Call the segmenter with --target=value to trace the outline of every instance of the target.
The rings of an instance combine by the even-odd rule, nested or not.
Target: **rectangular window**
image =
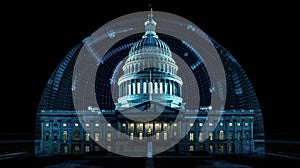
[[[165,94],[169,93],[168,92],[168,85],[169,84],[165,83]]]
[[[49,123],[45,123],[45,126],[48,127],[49,127]]]
[[[90,152],[90,146],[86,145],[85,148],[85,152],[87,152],[85,153]]]
[[[229,140],[233,140],[234,138],[234,132],[233,131],[229,131],[228,134],[228,138]]]
[[[164,132],[164,140],[167,140],[167,132]]]
[[[130,134],[130,140],[133,140],[134,138],[134,133],[132,131]]]
[[[190,145],[189,148],[190,153],[191,152],[194,151],[194,145]]]
[[[246,122],[244,123],[245,127],[248,127],[250,125],[248,124],[250,123]]]
[[[86,122],[85,127],[89,127],[89,124],[87,123]]]
[[[177,127],[177,123],[174,123],[173,126],[176,127]]]
[[[194,141],[194,134],[195,133],[191,132],[189,134],[189,141]]]
[[[233,125],[233,123],[231,122],[229,122],[229,126],[232,127]]]
[[[189,123],[190,128],[191,127],[194,126],[194,123]]]
[[[210,123],[208,124],[211,128],[213,126],[213,122],[209,122]]]
[[[233,152],[233,146],[231,145],[228,146],[228,151],[229,153]]]
[[[237,126],[240,127],[241,125],[240,121],[239,123],[238,121]]]
[[[95,151],[100,151],[100,147],[97,145],[95,145],[94,148]]]
[[[63,148],[65,154],[68,154],[68,146],[65,145]]]
[[[62,140],[65,141],[68,139],[68,132],[67,131],[63,131]]]
[[[75,123],[74,126],[77,127],[78,127],[78,123]]]
[[[172,95],[172,84],[170,82],[170,95]]]
[[[91,134],[87,133],[85,135],[85,141],[89,141],[90,139],[90,135]]]
[[[156,132],[156,140],[159,140],[160,133],[158,132]]]
[[[142,140],[143,138],[143,133],[141,132],[139,132],[139,140]]]
[[[163,94],[163,83],[161,81],[160,84],[159,88],[160,92],[158,93]]]
[[[107,127],[111,127],[111,123],[107,123]]]
[[[97,127],[99,127],[99,124],[97,123],[94,125]]]
[[[97,143],[100,139],[100,133],[95,133],[95,140]]]
[[[149,90],[148,88],[149,94],[153,94],[153,83],[151,82],[149,82]]]
[[[199,132],[199,142],[202,142],[204,139],[204,133]]]
[[[63,127],[66,127],[67,125],[67,123],[63,123]]]
[[[111,146],[107,146],[107,151],[111,152],[109,151],[111,151]]]
[[[203,127],[203,123],[201,121],[199,124],[200,127]]]
[[[112,139],[112,135],[109,131],[107,134],[107,141],[111,141]]]

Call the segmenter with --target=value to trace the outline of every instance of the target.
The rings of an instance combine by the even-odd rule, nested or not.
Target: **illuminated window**
[[[219,133],[219,140],[224,140],[224,133],[225,135],[224,130],[220,130]]]
[[[199,141],[203,141],[204,139],[204,133],[201,133],[200,131],[199,136]]]
[[[67,131],[63,131],[62,140],[66,141],[68,138],[68,132]]]
[[[222,143],[220,146],[219,144],[219,153],[224,153],[225,149],[225,147]]]
[[[94,148],[95,151],[100,151],[100,147],[97,145],[95,145]]]
[[[213,133],[209,133],[209,140],[212,141],[213,141]]]
[[[45,126],[48,127],[49,127],[49,123],[45,123]]]
[[[111,151],[111,146],[107,146],[107,151],[111,152],[109,151]]]
[[[87,123],[84,125],[87,127],[89,127],[89,124]]]
[[[228,151],[229,153],[233,152],[233,145],[228,145]]]
[[[74,126],[77,127],[78,127],[78,123],[75,123]]]
[[[221,122],[218,124],[222,127],[224,124],[225,123]]]
[[[244,123],[245,127],[248,127],[250,125],[248,124],[250,123],[246,122]]]
[[[74,148],[74,152],[77,153],[80,151],[80,146],[78,145],[77,144]]]
[[[177,123],[174,123],[173,126],[176,127],[177,127]]]
[[[214,150],[214,145],[210,144],[212,145],[209,145],[209,152],[213,152]]]
[[[100,133],[95,133],[95,140],[96,142],[100,140]]]
[[[135,125],[132,123],[129,125],[132,127]]]
[[[194,134],[195,133],[191,132],[189,134],[189,141],[194,141]]]
[[[111,141],[112,137],[112,135],[109,131],[109,133],[107,133],[107,141]]]
[[[159,137],[160,135],[158,131],[156,134],[156,140],[159,140]]]
[[[66,144],[63,148],[65,154],[68,154],[68,146]]]
[[[80,131],[79,130],[75,130],[73,134],[74,140],[80,140]]]
[[[192,151],[190,152],[194,151],[194,145],[190,145],[189,147],[189,151]]]
[[[229,122],[229,125],[230,127],[234,125],[233,124],[232,122]]]
[[[177,135],[177,131],[174,131],[173,134],[174,137],[178,136]]]
[[[169,125],[167,123],[164,123],[164,128],[165,128]]]
[[[189,123],[190,128],[191,127],[194,126],[194,123]]]
[[[167,140],[167,132],[164,132],[164,140]]]
[[[199,126],[202,127],[203,125],[202,121],[201,123],[200,121]]]
[[[107,127],[111,127],[111,123],[107,123]]]
[[[213,122],[209,122],[210,123],[208,124],[211,128],[213,126]]]
[[[90,135],[91,134],[87,133],[85,135],[85,141],[89,141],[90,139]]]
[[[133,140],[134,139],[134,135],[132,131],[130,134],[130,140]]]
[[[99,124],[97,123],[94,125],[97,127],[99,127]]]
[[[238,122],[237,125],[239,127],[242,125]]]
[[[85,148],[85,152],[90,152],[90,146],[86,145]]]
[[[67,123],[63,123],[63,127],[66,127],[67,125]]]
[[[124,127],[127,125],[124,123],[121,125]]]
[[[142,140],[143,138],[143,133],[141,132],[139,132],[139,140]]]
[[[206,150],[205,149],[204,144],[200,144],[199,146],[199,150],[202,151]]]

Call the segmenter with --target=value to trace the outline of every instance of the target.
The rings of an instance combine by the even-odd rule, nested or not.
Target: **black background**
[[[236,59],[241,65],[252,82],[260,103],[263,114],[267,138],[299,139],[299,120],[297,116],[300,111],[299,100],[298,64],[297,59],[299,55],[299,33],[296,24],[299,20],[296,13],[296,5],[281,2],[264,4],[252,1],[246,2],[231,3],[212,1],[198,1],[187,0],[183,1],[151,1],[153,10],[172,13],[188,19],[226,48]],[[83,39],[91,34],[104,24],[111,20],[126,14],[148,10],[149,1],[105,1],[91,2],[87,1],[77,2],[72,1],[66,2],[41,1],[37,3],[25,2],[21,3],[15,2],[1,6],[8,11],[1,10],[1,42],[1,108],[0,135],[33,135],[35,118],[38,104],[47,81],[52,73],[60,62],[73,47]]]

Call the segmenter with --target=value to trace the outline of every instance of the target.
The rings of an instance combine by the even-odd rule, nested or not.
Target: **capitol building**
[[[72,74],[77,57],[86,40],[82,41],[73,48],[56,68],[47,83],[41,98],[36,120],[35,153],[37,157],[60,155],[69,155],[108,154],[113,151],[126,152],[124,151],[139,150],[136,142],[142,142],[151,137],[153,142],[158,141],[174,141],[174,145],[164,152],[176,155],[219,155],[260,154],[264,152],[264,132],[262,116],[259,104],[252,85],[246,74],[238,63],[228,51],[213,39],[210,38],[221,58],[225,70],[227,89],[226,103],[220,119],[206,121],[208,113],[211,109],[210,102],[211,94],[214,90],[210,86],[208,74],[203,64],[195,64],[196,52],[187,44],[169,35],[156,33],[156,26],[160,23],[156,21],[151,11],[145,21],[145,32],[132,35],[123,39],[112,47],[106,54],[110,56],[98,70],[98,76],[96,80],[96,92],[98,107],[92,105],[87,107],[84,113],[91,117],[85,117],[85,123],[81,122],[74,108],[72,97],[72,92],[77,89]],[[191,83],[185,80],[181,65],[174,53],[182,58],[190,68],[190,72],[194,73],[199,90],[189,90]],[[200,100],[200,105],[192,109],[193,105],[188,103],[190,92],[199,92]],[[99,120],[93,118],[100,113],[106,117]],[[192,123],[189,119],[195,113],[197,114]],[[183,135],[182,128],[190,130]],[[97,142],[107,142],[105,147]],[[123,134],[114,133],[113,129],[117,130]],[[180,122],[175,122],[177,117],[181,118]],[[116,89],[114,91],[110,90],[113,85]],[[109,143],[117,139],[118,143]],[[177,142],[176,137],[183,137]],[[157,115],[157,110],[163,112]],[[203,131],[204,126],[208,129]],[[142,115],[137,115],[140,111]]]

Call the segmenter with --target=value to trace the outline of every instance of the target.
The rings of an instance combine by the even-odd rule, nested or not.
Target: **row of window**
[[[237,127],[243,126],[241,122],[236,122],[238,123],[235,123]],[[214,124],[213,122],[209,122],[208,125],[209,126],[211,127],[215,125]],[[230,127],[231,127],[235,124],[233,122],[229,122],[228,125]],[[248,127],[249,125],[249,123],[247,122],[245,122],[243,123],[245,127]],[[63,128],[68,126],[68,123],[62,123]],[[219,126],[223,127],[225,123],[221,122],[220,121]],[[199,124],[200,127],[203,127],[205,123],[201,122]],[[99,123],[95,123],[94,125],[95,127],[99,127],[100,125]],[[45,123],[45,126],[48,127],[50,126],[50,123]],[[80,125],[78,123],[74,123],[74,126],[77,127]],[[87,123],[86,122],[85,127],[89,127],[90,125],[91,124]],[[189,123],[190,128],[191,127],[194,126],[194,123]],[[107,123],[107,127],[111,127],[111,123]],[[177,123],[173,123],[173,126],[176,127],[177,125]],[[54,123],[54,126],[58,126],[57,123]],[[124,122],[122,125],[122,126],[126,126]],[[167,126],[166,122],[164,125],[165,126]],[[133,122],[132,124],[129,126],[133,126]]]
[[[241,152],[242,148],[242,144],[236,144],[238,145],[232,144],[220,144],[217,146],[213,144],[208,144],[208,151],[211,152],[225,153],[226,151],[229,153],[233,153],[236,147],[237,152]],[[72,147],[72,153],[80,153],[80,145],[75,145],[73,146]],[[69,151],[69,146],[67,145],[63,145],[61,149],[63,153],[67,154],[71,151]],[[84,148],[84,152],[86,152],[87,153],[91,151],[91,149],[90,145],[85,145]],[[201,143],[199,146],[199,151],[205,151],[205,144]],[[187,149],[191,152],[195,151],[195,145],[188,145],[189,149]],[[100,151],[100,146],[96,145],[94,147],[94,151]],[[53,149],[54,152],[58,152],[58,150],[57,146],[54,146]],[[107,150],[110,151],[111,151],[111,146],[106,146]],[[48,146],[44,147],[47,149],[50,147]]]
[[[226,135],[224,130],[220,130],[218,133],[218,137],[214,137],[214,133],[209,133],[208,138],[211,142],[212,141],[216,138],[217,138],[217,140],[228,140],[235,140],[235,139],[239,141],[242,139],[251,140],[251,135],[250,131],[243,131],[245,132],[239,131],[236,132],[232,131],[228,131],[227,136]],[[79,140],[81,139],[79,130],[77,130],[73,132],[73,140]],[[62,132],[61,138],[64,142],[68,140],[68,130],[67,132],[66,130]],[[205,140],[205,134],[199,131],[198,134],[198,141],[201,142]],[[190,132],[188,137],[189,141],[193,142],[196,138],[194,137],[196,136],[194,132]],[[112,133],[107,131],[106,136],[106,140],[111,142],[112,138]],[[94,139],[96,142],[100,141],[100,133],[95,133],[94,135]],[[139,132],[138,134],[138,138],[139,140],[143,140],[144,136],[144,132]],[[50,136],[50,132],[46,130],[45,135],[45,141],[48,141]],[[84,141],[90,141],[90,135],[89,133],[85,133]],[[161,132],[156,132],[155,135],[155,140],[159,140],[161,136]],[[168,133],[164,132],[162,135],[163,140],[167,140],[168,138]],[[54,132],[53,140],[56,141],[58,140],[58,133]],[[129,134],[130,140],[134,140],[134,132],[130,132]],[[147,130],[146,135],[148,136],[152,136],[152,132]],[[176,137],[177,135],[177,131],[173,131],[173,136]]]

